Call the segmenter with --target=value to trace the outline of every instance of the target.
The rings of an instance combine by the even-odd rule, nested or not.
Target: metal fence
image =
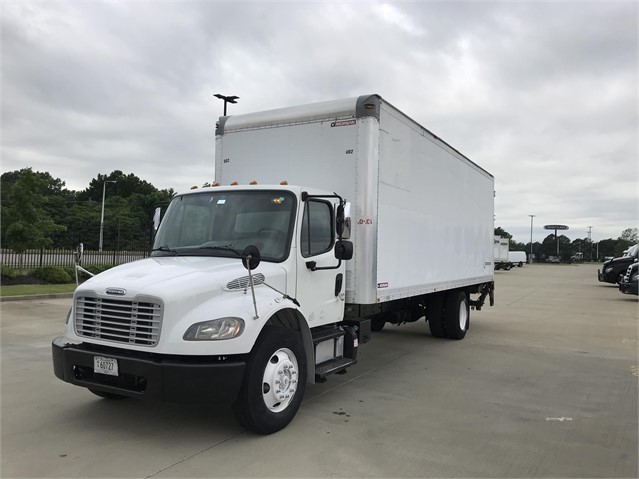
[[[151,236],[151,228],[143,228],[120,225],[110,225],[105,223],[103,235],[103,249],[99,252],[99,224],[84,224],[69,228],[62,234],[58,234],[53,238],[54,246],[49,249],[31,249],[20,253],[6,248],[0,249],[0,264],[19,270],[25,270],[48,266],[73,267],[75,259],[75,250],[81,242],[84,246],[83,265],[93,265],[106,266],[117,265],[144,258],[149,255]]]

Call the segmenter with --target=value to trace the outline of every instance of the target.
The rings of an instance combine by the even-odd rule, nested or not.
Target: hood
[[[231,289],[236,288],[238,284],[245,284],[248,273],[239,258],[227,258],[192,256],[161,256],[144,259],[118,266],[99,274],[80,285],[75,292],[92,291],[99,295],[127,298],[132,298],[139,295],[152,296],[166,300],[191,298],[202,295],[210,297],[220,293],[232,282]],[[252,274],[265,276],[267,282],[285,288],[285,271],[283,267],[275,263],[262,262]]]

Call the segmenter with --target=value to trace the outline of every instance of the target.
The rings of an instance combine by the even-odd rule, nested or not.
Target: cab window
[[[334,236],[333,221],[333,209],[331,204],[325,201],[309,200],[305,204],[304,212],[301,230],[301,251],[303,257],[310,257],[330,251],[333,245]]]

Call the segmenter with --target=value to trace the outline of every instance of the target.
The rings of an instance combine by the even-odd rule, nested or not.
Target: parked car
[[[624,256],[612,259],[603,263],[601,270],[598,270],[598,280],[601,282],[615,283],[620,284],[629,266],[637,261],[638,257],[639,245],[638,243],[628,250],[628,254]]]
[[[619,289],[622,293],[627,294],[631,294],[638,295],[639,269],[639,263],[635,262],[627,268],[626,274],[624,276],[622,280],[619,284]]]

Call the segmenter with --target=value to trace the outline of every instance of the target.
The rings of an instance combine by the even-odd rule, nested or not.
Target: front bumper
[[[638,284],[637,282],[629,282],[627,283],[622,283],[619,285],[619,289],[622,293],[626,294],[630,294],[639,295],[639,291]]]
[[[615,283],[615,279],[610,277],[607,274],[602,271],[604,270],[598,270],[598,281],[602,282]]]
[[[244,360],[217,359],[213,357],[166,356],[140,353],[133,351],[111,348],[98,348],[86,343],[70,343],[63,337],[56,337],[52,344],[52,349],[54,373],[59,379],[75,385],[110,393],[136,398],[172,402],[208,403],[219,402],[229,402],[235,400],[241,386],[246,365]],[[93,373],[95,355],[118,360],[118,377]]]

